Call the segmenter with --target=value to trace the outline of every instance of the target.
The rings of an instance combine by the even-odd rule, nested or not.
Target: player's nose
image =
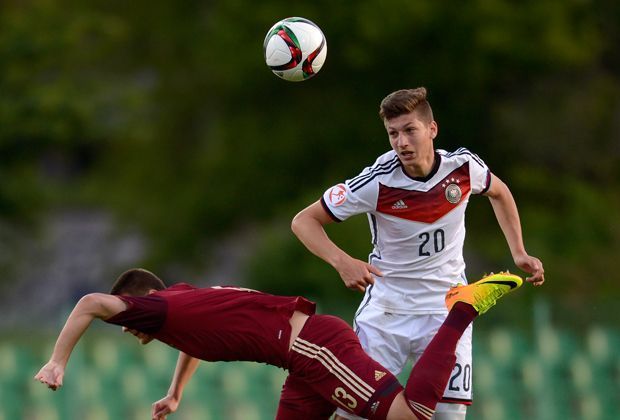
[[[396,142],[397,146],[402,148],[407,146],[409,143],[407,136],[402,133],[403,132],[399,132]]]

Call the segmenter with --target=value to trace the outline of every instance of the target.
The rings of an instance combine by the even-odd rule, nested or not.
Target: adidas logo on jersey
[[[375,370],[374,374],[376,382],[377,381],[378,381],[386,375],[386,372],[379,371]]]
[[[399,200],[395,203],[390,207],[395,210],[403,209],[407,209],[408,207],[404,202],[403,200]]]

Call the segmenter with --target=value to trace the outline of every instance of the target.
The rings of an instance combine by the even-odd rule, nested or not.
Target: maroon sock
[[[410,407],[419,419],[430,419],[437,404],[441,399],[456,361],[455,351],[458,342],[465,330],[478,314],[472,306],[458,301],[453,307],[437,332],[412,370],[405,388],[405,396]]]

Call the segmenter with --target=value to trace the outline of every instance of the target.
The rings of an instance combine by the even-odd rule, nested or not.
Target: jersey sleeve
[[[114,324],[139,331],[148,334],[153,334],[160,330],[165,321],[167,312],[167,302],[162,297],[153,295],[139,297],[119,296],[127,305],[127,309],[105,320],[106,323]]]
[[[321,203],[323,207],[334,220],[338,222],[343,221],[352,216],[375,211],[377,202],[378,192],[378,184],[373,178],[368,176],[370,169],[366,168],[361,174],[356,177],[334,186],[325,191],[321,199]]]
[[[484,194],[489,189],[491,180],[491,172],[483,160],[475,154],[465,149],[463,149],[467,152],[469,159],[471,189],[473,194]]]

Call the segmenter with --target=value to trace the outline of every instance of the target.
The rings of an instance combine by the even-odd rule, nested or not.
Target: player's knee
[[[438,403],[436,407],[435,413],[432,420],[465,420],[466,416],[467,406],[463,404]]]

